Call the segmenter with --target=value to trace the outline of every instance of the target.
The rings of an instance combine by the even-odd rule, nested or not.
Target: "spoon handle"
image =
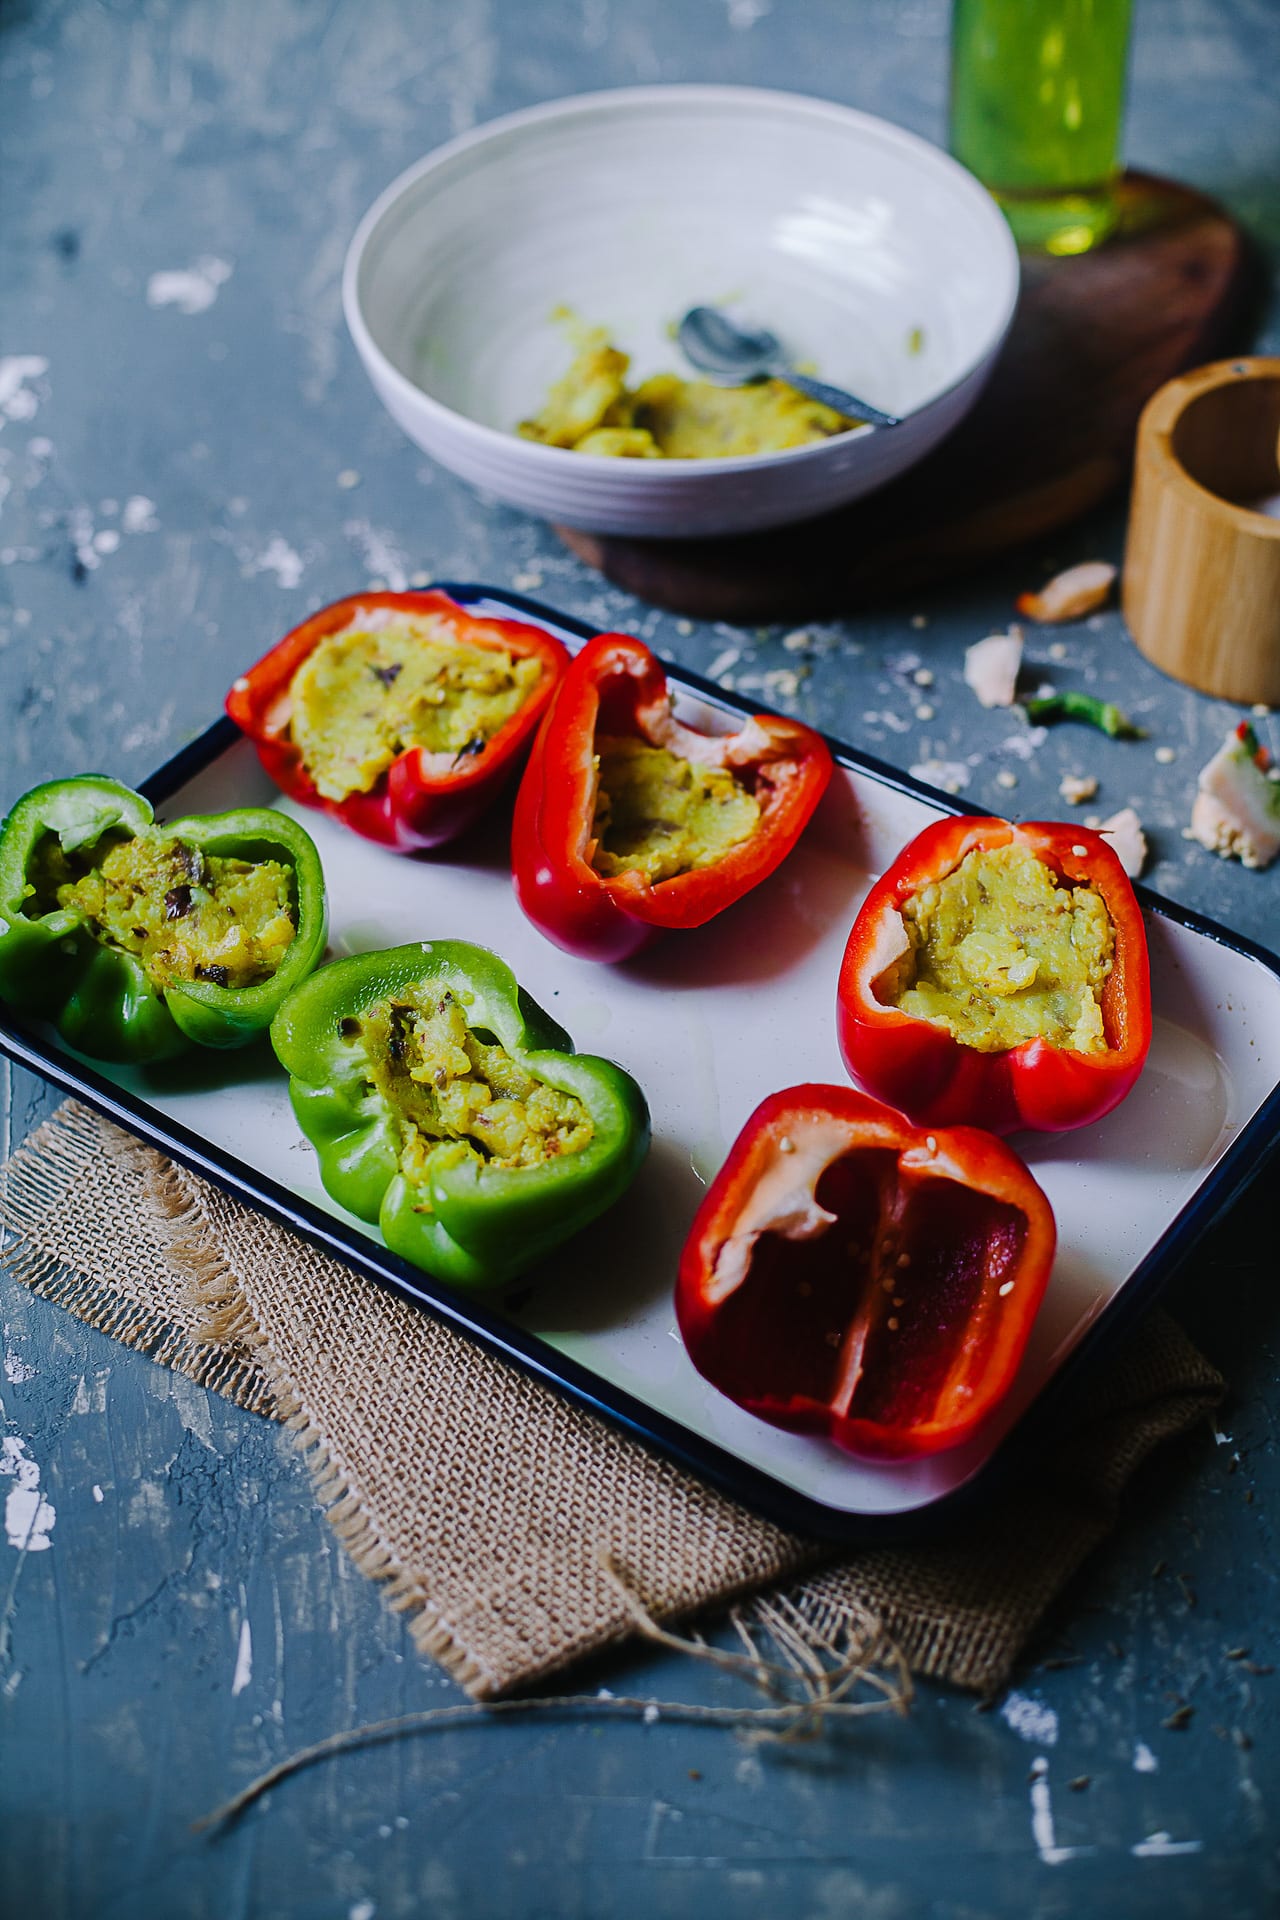
[[[795,371],[789,367],[779,366],[774,370],[776,375],[807,396],[847,416],[868,422],[879,427],[893,427],[902,423],[900,418],[877,408],[847,391],[816,380]]]

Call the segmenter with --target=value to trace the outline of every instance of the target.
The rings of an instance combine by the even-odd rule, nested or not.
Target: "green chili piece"
[[[1050,723],[1059,720],[1075,720],[1094,726],[1109,737],[1135,739],[1145,737],[1145,730],[1132,723],[1119,707],[1080,690],[1069,689],[1029,699],[1022,703],[1031,724]]]

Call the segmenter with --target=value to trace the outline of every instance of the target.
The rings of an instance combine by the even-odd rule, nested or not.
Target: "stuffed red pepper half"
[[[367,838],[406,853],[433,847],[455,838],[484,811],[516,771],[569,657],[561,643],[540,629],[520,622],[474,616],[439,591],[379,592],[350,596],[319,611],[297,627],[233,685],[226,704],[229,714],[256,745],[262,764],[279,788],[295,799],[328,812]]]
[[[566,671],[539,732],[517,797],[513,836],[513,874],[518,897],[527,916],[547,937],[572,954],[605,961],[625,960],[664,930],[700,927],[774,871],[794,845],[830,781],[832,760],[823,738],[799,721],[768,715],[753,716],[735,733],[702,733],[676,719],[663,668],[642,642],[622,634],[604,634],[587,643]]]
[[[889,1459],[928,1455],[961,1444],[989,1417],[1014,1379],[1049,1278],[1057,1238],[1050,1204],[1021,1160],[996,1136],[968,1127],[927,1133],[853,1088],[810,1084],[772,1094],[751,1116],[705,1197],[682,1254],[675,1298],[680,1331],[696,1369],[731,1400],[772,1425],[823,1435],[852,1455]]]
[[[957,818],[938,821],[914,839],[872,889],[855,921],[844,955],[838,990],[838,1035],[846,1064],[856,1080],[924,1125],[970,1123],[1003,1133],[1022,1128],[1065,1130],[1099,1120],[1124,1098],[1140,1074],[1150,1045],[1152,1026],[1148,956],[1141,909],[1116,853],[1098,833],[1071,823],[1010,823],[999,818]]]

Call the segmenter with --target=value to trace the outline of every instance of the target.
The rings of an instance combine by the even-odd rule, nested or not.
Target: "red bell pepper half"
[[[851,1088],[809,1084],[772,1094],[752,1114],[704,1199],[682,1254],[675,1294],[679,1328],[696,1369],[730,1399],[771,1425],[824,1435],[850,1454],[884,1460],[927,1455],[961,1444],[988,1418],[1014,1379],[1050,1274],[1057,1236],[1050,1205],[1023,1162],[996,1136],[969,1127],[926,1134],[893,1110]]]
[[[676,720],[662,666],[642,641],[620,634],[603,634],[590,641],[572,661],[543,722],[516,799],[512,849],[513,877],[520,906],[544,935],[571,954],[604,961],[625,960],[665,930],[700,927],[772,873],[797,841],[827,786],[833,764],[823,737],[800,722],[779,716],[755,715],[735,733],[705,735]],[[606,877],[590,864],[597,788],[596,736],[633,736],[689,761],[726,770],[752,793],[761,811],[754,831],[712,863],[654,881],[637,868]]]
[[[485,618],[468,613],[442,592],[374,592],[350,596],[323,608],[293,630],[234,684],[226,700],[227,712],[256,746],[263,767],[278,787],[291,798],[329,813],[363,836],[401,852],[415,852],[451,841],[485,811],[514,772],[551,698],[569,657],[562,644],[543,630],[520,622]],[[369,790],[334,800],[319,794],[290,735],[290,688],[301,665],[323,640],[353,625],[359,614],[388,608],[412,616],[435,616],[448,622],[456,639],[468,645],[539,658],[544,669],[529,698],[481,747],[459,754],[445,767],[438,764],[443,757],[415,747],[404,750]]]
[[[974,1124],[1002,1134],[1019,1129],[1066,1130],[1099,1120],[1125,1097],[1142,1071],[1151,1040],[1152,1022],[1148,955],[1141,908],[1116,853],[1098,833],[1072,823],[1011,823],[1002,819],[957,817],[936,822],[915,838],[871,890],[851,929],[838,983],[837,1025],[841,1051],[850,1073],[870,1091],[900,1108],[919,1125]],[[914,893],[951,873],[971,850],[999,848],[1017,841],[1026,847],[1063,883],[1094,888],[1106,906],[1114,933],[1113,963],[1100,995],[1106,1050],[1081,1052],[1036,1037],[1003,1051],[983,1051],[957,1039],[945,1028],[885,1003],[876,991],[907,950],[901,908]]]

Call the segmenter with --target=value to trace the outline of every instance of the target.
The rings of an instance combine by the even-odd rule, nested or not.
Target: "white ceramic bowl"
[[[379,396],[406,433],[440,463],[498,500],[581,530],[642,536],[695,536],[747,532],[809,517],[874,490],[921,458],[972,406],[1010,324],[1018,291],[1017,249],[993,200],[968,172],[926,141],[867,114],[815,99],[747,88],[676,86],[611,91],[550,103],[494,121],[440,148],[396,179],[362,220],[347,254],[343,292],[347,324]],[[709,460],[627,460],[586,456],[515,437],[516,422],[537,411],[573,352],[557,310],[599,327],[632,356],[631,379],[683,367],[669,329],[696,303],[719,303],[773,327],[795,358],[905,420],[894,430],[863,429],[781,454]]]

